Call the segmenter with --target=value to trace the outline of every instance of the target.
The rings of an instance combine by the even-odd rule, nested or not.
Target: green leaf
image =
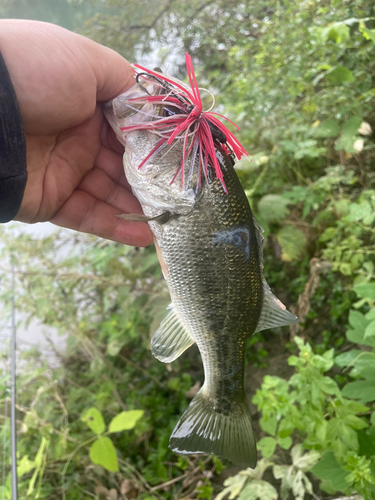
[[[350,153],[357,153],[353,146],[358,137],[357,135],[359,127],[360,127],[362,122],[362,117],[354,116],[345,122],[342,128],[342,132],[340,137],[336,143],[335,148],[337,150],[344,150]]]
[[[347,120],[343,125],[342,129],[342,133],[347,135],[351,135],[353,136],[357,134],[362,122],[362,117],[356,116],[354,116]]]
[[[346,424],[350,426],[354,429],[359,430],[368,427],[368,423],[362,418],[358,417],[355,415],[348,415],[343,419],[345,423]]]
[[[351,221],[357,221],[362,219],[362,220],[369,216],[369,215],[373,215],[374,210],[370,203],[365,200],[360,203],[351,203],[350,206],[350,212],[349,214],[345,216],[344,220]]]
[[[340,391],[337,385],[337,384],[332,378],[328,377],[323,377],[319,382],[320,390],[321,390],[327,394],[330,394],[339,396]]]
[[[356,431],[351,427],[343,422],[340,422],[340,427],[339,438],[346,446],[348,448],[351,450],[357,450],[359,445],[358,444],[358,437]]]
[[[296,467],[304,472],[306,472],[310,470],[317,462],[320,458],[321,457],[321,453],[319,451],[313,450],[306,453],[299,457],[293,459],[293,466]]]
[[[278,438],[278,444],[282,449],[287,450],[291,447],[292,443],[292,440],[290,436],[283,438]]]
[[[312,485],[309,479],[304,472],[307,472],[317,461],[320,457],[320,453],[314,450],[303,455],[303,448],[301,444],[295,445],[291,451],[292,462],[293,462],[291,466],[273,466],[273,472],[275,479],[281,479],[281,498],[285,500],[289,497],[289,491],[292,490],[293,496],[298,500],[302,500],[307,492],[312,493]]]
[[[215,500],[222,500],[229,494],[228,500],[231,500],[238,496],[243,488],[249,477],[246,475],[240,473],[232,477],[227,478],[224,482],[225,487],[223,491],[218,494],[215,498]]]
[[[90,370],[93,374],[97,375],[98,373],[103,371],[105,365],[103,360],[101,359],[102,358],[97,357],[93,358],[90,364]]]
[[[358,430],[357,433],[358,437],[359,449],[359,455],[363,455],[367,457],[367,458],[371,458],[375,456],[375,436],[369,434],[363,430]]]
[[[294,430],[295,427],[293,423],[284,418],[284,419],[280,422],[278,430],[278,437],[282,439],[283,439],[291,435]]]
[[[275,500],[279,497],[277,491],[273,485],[266,481],[260,480],[253,480],[248,483],[242,491],[237,500]]]
[[[368,407],[356,401],[350,400],[344,400],[342,401],[346,411],[352,414],[363,413],[367,412],[369,409]],[[359,427],[362,428],[363,426]]]
[[[339,126],[336,120],[327,120],[322,122],[318,125],[318,126],[314,131],[314,135],[315,137],[324,138],[334,137],[338,135],[339,131]]]
[[[346,135],[347,134],[342,134],[335,144],[335,150],[338,151],[343,150],[347,152],[353,154],[357,152],[354,148],[354,144],[357,138],[356,136]]]
[[[373,382],[375,387],[375,377],[374,360],[374,356],[372,356],[372,361],[371,365],[365,364],[364,364],[358,368],[357,366],[355,367],[358,372],[359,375],[364,378],[368,380]],[[375,353],[369,353],[370,355]]]
[[[358,356],[359,355],[363,353],[364,352],[357,349],[353,349],[353,350],[343,353],[335,357],[335,364],[340,367],[346,367],[354,361]]]
[[[345,480],[349,473],[343,469],[341,467],[336,460],[333,452],[326,452],[320,461],[312,467],[311,471],[314,475],[320,479],[328,481],[330,485],[334,491],[340,491],[344,492],[348,489],[349,485]]]
[[[367,372],[372,371],[372,373],[375,373],[373,369],[374,365],[375,357],[375,352],[369,352],[361,351],[357,358],[356,357],[352,364],[355,369],[350,373],[354,374],[358,374],[366,378],[371,378],[364,374]],[[366,343],[373,342],[373,339],[369,338],[369,339],[365,341]]]
[[[298,229],[292,226],[286,226],[277,233],[277,239],[281,247],[282,251],[282,259],[287,262],[289,262],[298,258],[304,249],[306,244],[306,239],[304,234]]]
[[[209,485],[204,485],[197,487],[198,497],[200,499],[208,499],[208,500],[212,498],[212,495],[214,490],[212,486],[208,484]]]
[[[364,26],[361,26],[360,24],[359,30],[362,34],[366,40],[370,40],[375,43],[375,29],[369,29]]]
[[[113,472],[117,472],[118,468],[118,461],[116,452],[115,448],[111,439],[105,436],[101,436],[94,442],[90,449],[89,455],[92,462],[102,466],[106,469]]]
[[[275,436],[276,433],[277,421],[276,417],[272,415],[273,416],[271,416],[267,418],[263,417],[259,420],[259,424],[262,430],[263,430],[269,434]]]
[[[358,381],[352,382],[345,385],[342,391],[342,396],[358,400],[365,404],[365,403],[370,402],[375,400],[375,382],[371,380],[362,380]]]
[[[112,341],[107,345],[107,351],[108,355],[113,356],[117,356],[123,347],[124,347],[125,343],[124,341],[119,341],[121,340],[117,339]]]
[[[337,23],[333,23],[323,29],[317,30],[322,42],[326,42],[327,40],[331,40],[337,43],[341,43],[349,40],[350,36],[350,29],[345,22],[339,22]]]
[[[270,437],[263,437],[257,444],[258,449],[261,451],[262,455],[264,458],[268,458],[272,456],[275,450],[276,446],[276,441],[274,438]]]
[[[336,229],[338,228],[328,228],[320,235],[319,240],[319,241],[324,242],[332,240],[336,235],[338,230]]]
[[[340,263],[339,266],[339,271],[346,276],[350,276],[352,273],[352,269],[350,264],[348,263]]]
[[[111,421],[109,425],[109,432],[112,433],[116,432],[120,432],[124,430],[129,430],[134,428],[137,422],[143,415],[145,411],[139,410],[133,410],[129,411],[124,411],[114,417]]]
[[[86,423],[95,434],[102,434],[105,430],[105,424],[103,416],[101,412],[94,407],[92,407],[85,412],[81,417],[81,421]]]
[[[22,477],[25,473],[26,474],[36,467],[36,465],[35,461],[30,461],[28,455],[24,455],[21,459],[18,460],[17,467],[17,473],[18,477]]]
[[[353,330],[348,330],[346,334],[348,340],[352,341],[350,342],[366,345],[373,347],[375,347],[375,339],[372,337],[364,338],[364,331],[362,332],[357,331]]]
[[[280,465],[282,466],[275,465],[273,468],[273,474],[275,478],[276,479],[280,479],[288,475],[289,469],[290,469],[289,466],[285,465]]]
[[[372,320],[367,326],[365,330],[364,338],[373,337],[375,337],[375,320]]]
[[[354,288],[355,293],[356,292],[359,297],[364,298],[368,298],[374,300],[375,300],[375,283],[363,283],[358,285],[357,284]]]
[[[318,440],[319,441],[323,443],[324,443],[326,439],[327,429],[327,421],[323,419],[316,425],[316,436]]]
[[[363,314],[358,311],[352,310],[350,310],[349,315],[349,323],[351,327],[355,330],[364,334],[364,332],[368,324],[368,322],[364,316]]]
[[[358,311],[351,310],[349,314],[349,322],[353,329],[347,331],[346,335],[349,340],[354,343],[367,345],[371,346],[375,346],[375,338],[371,336],[365,338],[365,333],[366,329],[370,322],[365,317],[365,316]]]
[[[258,211],[262,219],[266,221],[273,221],[282,220],[286,217],[289,212],[287,208],[289,201],[283,198],[279,195],[270,194],[262,197],[258,204]]]
[[[330,69],[326,74],[327,77],[331,82],[339,84],[346,82],[350,82],[354,81],[354,77],[352,72],[347,68],[343,66],[339,65],[335,67]]]
[[[349,40],[350,36],[350,29],[346,24],[342,23],[336,23],[331,29],[329,34],[329,38],[333,40],[337,43],[341,43]]]

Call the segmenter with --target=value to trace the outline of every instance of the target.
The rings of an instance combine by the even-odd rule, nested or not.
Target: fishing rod
[[[12,500],[18,500],[17,462],[17,446],[16,423],[16,324],[15,301],[15,275],[13,255],[11,257],[12,281],[12,296],[11,305],[12,309],[11,330],[11,458],[12,496]]]

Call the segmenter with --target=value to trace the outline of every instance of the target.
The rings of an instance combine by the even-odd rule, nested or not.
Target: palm
[[[1,48],[9,70],[18,99],[23,120],[27,145],[28,181],[23,201],[16,219],[27,222],[36,222],[49,220],[55,224],[130,244],[145,245],[151,243],[151,234],[147,225],[118,219],[115,214],[141,212],[139,204],[131,192],[124,176],[122,165],[122,148],[113,135],[104,117],[100,102],[111,99],[131,86],[133,82],[130,65],[117,54],[84,38],[53,25],[29,22],[28,29],[20,32],[20,23],[15,21],[13,25],[4,25],[8,30],[6,39]],[[113,77],[115,63],[118,73]]]

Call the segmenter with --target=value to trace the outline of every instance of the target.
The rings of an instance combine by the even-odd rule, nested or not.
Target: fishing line
[[[202,90],[207,92],[212,98],[212,103],[209,109],[208,109],[204,112],[209,112],[214,108],[215,104],[215,97],[213,93],[207,89],[205,88],[199,87],[199,90]]]

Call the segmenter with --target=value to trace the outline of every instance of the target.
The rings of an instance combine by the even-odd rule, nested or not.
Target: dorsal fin
[[[271,291],[269,286],[263,276],[262,278],[264,298],[263,296],[263,305],[261,313],[255,332],[271,328],[290,325],[299,322],[298,318],[287,310],[285,306]]]

